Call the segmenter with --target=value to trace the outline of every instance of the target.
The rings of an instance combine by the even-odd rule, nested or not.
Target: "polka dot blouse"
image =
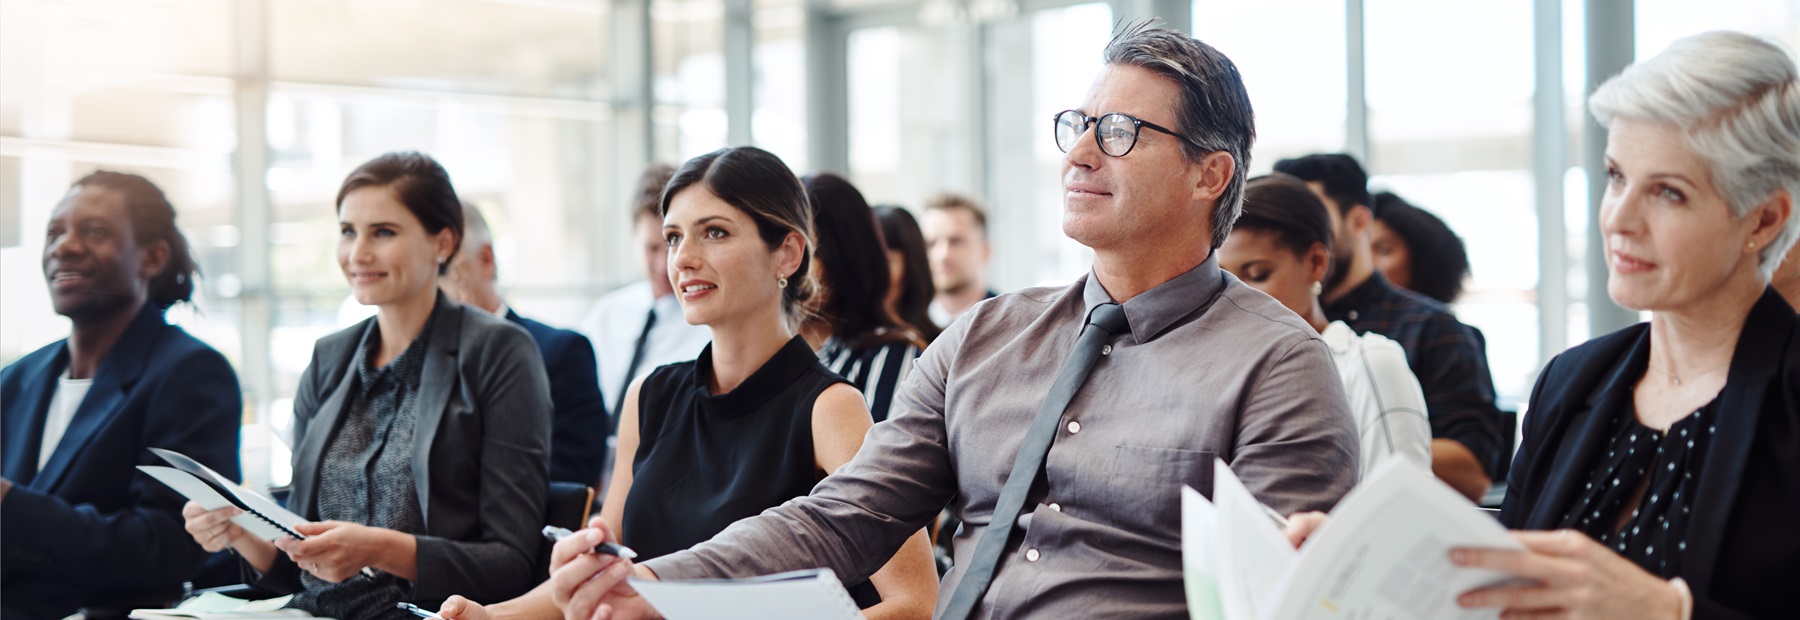
[[[1717,399],[1674,424],[1665,433],[1642,425],[1629,407],[1616,414],[1610,444],[1599,458],[1590,480],[1579,492],[1558,526],[1580,530],[1651,573],[1667,578],[1679,575],[1686,548],[1691,504],[1715,426]],[[1629,504],[1635,491],[1647,481],[1641,500],[1634,506]],[[1622,528],[1613,529],[1628,510]]]

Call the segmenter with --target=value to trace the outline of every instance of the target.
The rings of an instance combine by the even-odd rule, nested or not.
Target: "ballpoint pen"
[[[636,552],[625,546],[610,542],[602,542],[592,549],[593,553],[612,555],[627,560],[631,560],[637,557]],[[575,533],[565,528],[546,525],[542,530],[542,534],[547,538],[553,541],[559,541]]]
[[[1272,518],[1277,525],[1284,530],[1289,526],[1288,520],[1275,510],[1265,504],[1259,504],[1268,516]]]
[[[436,613],[428,611],[408,602],[397,602],[395,606],[419,617],[431,620],[445,620],[443,617]]]

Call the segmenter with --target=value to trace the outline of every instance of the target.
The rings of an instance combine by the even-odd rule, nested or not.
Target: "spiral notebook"
[[[730,617],[739,620],[861,620],[861,612],[831,569],[813,569],[745,579],[668,581],[630,579],[632,587],[668,620],[707,620]]]
[[[305,539],[292,527],[307,520],[281,506],[271,499],[242,487],[195,460],[178,452],[157,448],[148,449],[174,467],[152,466],[138,466],[139,469],[206,509],[211,510],[231,506],[245,511],[230,520],[254,535],[270,541],[286,538]]]

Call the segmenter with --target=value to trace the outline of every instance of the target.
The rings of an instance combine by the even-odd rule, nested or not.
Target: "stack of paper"
[[[1523,548],[1499,524],[1428,473],[1400,460],[1392,460],[1378,469],[1339,504],[1327,522],[1296,552],[1253,496],[1223,461],[1215,462],[1213,500],[1209,502],[1192,488],[1183,488],[1183,524],[1184,570],[1191,616],[1196,620],[1277,620],[1379,618],[1428,620],[1497,618],[1497,609],[1469,610],[1456,606],[1455,597],[1469,590],[1508,583],[1512,577],[1492,571],[1455,567],[1447,557],[1452,547]]]
[[[747,579],[727,580],[663,581],[631,579],[631,586],[668,620],[711,620],[721,618],[741,620],[862,620],[860,610],[830,569],[817,569],[792,572]]]
[[[287,596],[264,600],[248,601],[210,592],[206,592],[189,599],[172,609],[141,609],[132,611],[129,617],[135,620],[212,620],[307,619],[315,617],[301,610],[281,608],[292,598]]]

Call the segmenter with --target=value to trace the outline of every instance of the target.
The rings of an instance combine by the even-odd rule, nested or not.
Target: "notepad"
[[[631,586],[668,620],[711,620],[719,618],[733,618],[739,620],[861,620],[861,612],[831,569],[813,569],[745,579],[668,581],[630,579]]]
[[[150,447],[150,451],[174,467],[150,466],[138,466],[138,469],[158,480],[207,510],[235,507],[245,511],[230,520],[254,536],[270,541],[286,538],[305,539],[293,526],[307,520],[281,506],[272,499],[244,488],[193,459],[176,451]]]
[[[1494,571],[1451,565],[1447,554],[1453,547],[1522,548],[1492,517],[1474,508],[1465,498],[1418,467],[1397,459],[1384,463],[1339,503],[1326,523],[1296,552],[1249,491],[1222,461],[1215,462],[1213,499],[1209,501],[1192,489],[1183,487],[1183,574],[1190,597],[1190,617],[1196,620],[1282,620],[1376,618],[1431,620],[1498,618],[1498,609],[1462,609],[1454,598],[1469,590],[1515,582],[1514,577]]]
[[[272,619],[295,620],[315,618],[306,611],[282,608],[291,599],[291,595],[263,600],[244,600],[212,592],[206,592],[189,599],[172,609],[139,609],[131,611],[129,618],[136,620],[265,620]]]

